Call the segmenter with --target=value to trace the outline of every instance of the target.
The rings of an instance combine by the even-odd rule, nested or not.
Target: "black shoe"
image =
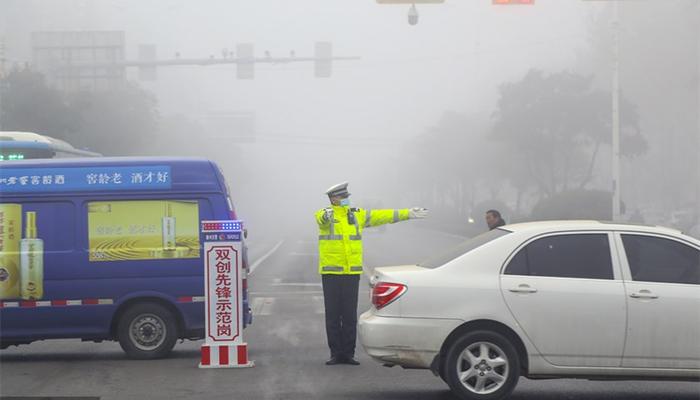
[[[343,363],[351,365],[360,365],[360,362],[358,361],[353,357],[346,357],[343,359]]]
[[[326,365],[336,365],[341,363],[341,361],[339,358],[335,357],[331,357],[328,361],[325,362]]]

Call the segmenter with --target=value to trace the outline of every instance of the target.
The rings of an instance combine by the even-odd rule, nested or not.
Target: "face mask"
[[[340,205],[346,207],[350,205],[350,201],[349,198],[344,198],[340,200]]]

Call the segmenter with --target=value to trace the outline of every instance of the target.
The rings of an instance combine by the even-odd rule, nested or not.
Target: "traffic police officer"
[[[351,208],[349,202],[348,181],[333,186],[326,191],[332,206],[317,211],[315,215],[319,228],[319,272],[322,278],[327,338],[331,356],[326,365],[345,364],[360,365],[354,357],[356,339],[357,307],[359,280],[363,271],[362,240],[362,229],[417,218],[425,218],[429,212],[425,208],[373,210]]]

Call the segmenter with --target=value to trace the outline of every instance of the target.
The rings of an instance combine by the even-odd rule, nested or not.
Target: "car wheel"
[[[442,368],[439,372],[439,377],[446,383],[448,383],[446,375],[444,370]]]
[[[171,351],[175,344],[178,336],[176,320],[172,312],[163,306],[155,303],[142,303],[131,307],[122,315],[119,321],[117,334],[120,345],[129,357],[135,359],[153,359],[165,357]]]
[[[444,367],[444,374],[447,382],[453,392],[461,398],[467,400],[497,400],[506,398],[516,386],[520,373],[520,362],[516,350],[509,340],[502,335],[492,331],[475,331],[466,334],[457,340],[449,349]]]

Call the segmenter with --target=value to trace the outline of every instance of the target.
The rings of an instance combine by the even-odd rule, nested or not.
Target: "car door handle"
[[[641,291],[630,294],[630,297],[638,299],[656,299],[659,297],[648,290],[639,290]]]
[[[522,284],[517,287],[518,288],[513,288],[509,289],[510,292],[517,293],[536,293],[538,289],[533,288],[526,284]]]

